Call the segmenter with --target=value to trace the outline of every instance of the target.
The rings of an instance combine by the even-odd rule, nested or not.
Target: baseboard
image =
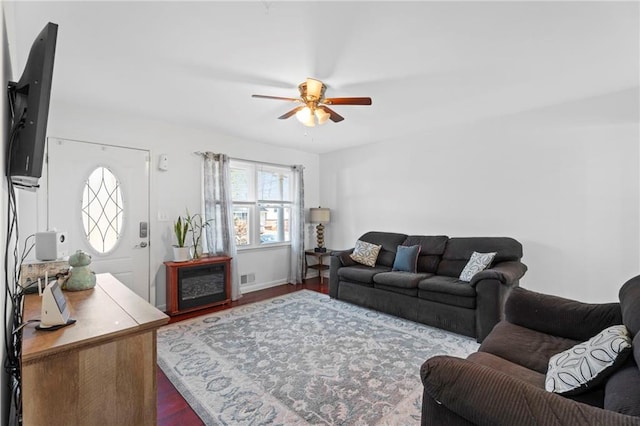
[[[245,284],[240,287],[241,293],[248,293],[273,287],[285,284],[287,284],[287,279],[279,279],[281,280],[276,280],[268,282]]]

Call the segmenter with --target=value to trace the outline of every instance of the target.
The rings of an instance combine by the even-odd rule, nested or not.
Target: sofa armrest
[[[330,258],[329,291],[329,296],[333,298],[338,298],[338,290],[339,282],[338,271],[341,267],[354,265],[357,263],[351,259],[349,255],[353,252],[353,248],[345,250],[339,251],[332,251]]]
[[[478,282],[484,279],[493,279],[497,280],[503,284],[510,286],[516,285],[521,277],[524,275],[528,268],[524,263],[517,261],[508,261],[499,263],[474,275],[470,282],[470,285],[476,286]]]
[[[332,251],[331,254],[332,257],[336,257],[340,260],[342,265],[340,266],[353,266],[357,264],[350,256],[351,252],[352,254],[354,250],[354,248],[338,251]]]
[[[624,415],[599,408],[576,402],[532,385],[486,366],[464,359],[448,356],[436,356],[426,361],[421,368],[421,376],[424,387],[424,398],[431,398],[459,416],[476,425],[568,425],[572,424],[589,425],[627,425],[638,424],[638,418]]]
[[[590,304],[547,294],[540,293],[518,287],[512,290],[506,302],[505,309],[506,320],[514,324],[548,334],[584,342],[604,329],[613,325],[622,324],[622,315],[619,303]]]
[[[519,285],[519,279],[523,276],[527,269],[526,265],[518,261],[506,261],[498,264],[493,267],[480,272],[474,275],[470,283],[476,290],[476,338],[478,342],[482,342],[495,326],[504,316],[504,305],[512,289]]]

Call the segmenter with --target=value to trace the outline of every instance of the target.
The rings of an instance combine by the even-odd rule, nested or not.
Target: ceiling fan
[[[280,97],[255,94],[251,97],[258,98],[272,99],[296,102],[303,104],[280,116],[279,119],[286,119],[294,115],[305,125],[309,127],[325,123],[329,118],[334,122],[339,122],[345,119],[326,105],[372,105],[372,100],[368,97],[354,97],[324,98],[326,88],[325,84],[318,80],[312,78],[308,78],[305,82],[301,83],[298,87],[300,94],[299,98]]]

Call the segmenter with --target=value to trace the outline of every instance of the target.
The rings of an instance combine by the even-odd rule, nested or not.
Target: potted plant
[[[184,219],[179,215],[174,225],[174,231],[176,238],[177,244],[173,246],[174,261],[185,261],[190,259],[190,247],[185,246],[186,238],[189,227],[190,220],[188,217]]]
[[[202,234],[205,228],[211,225],[212,219],[204,221],[202,215],[198,214],[190,215],[187,209],[187,214],[185,220],[190,229],[192,240],[192,257],[195,259],[199,258],[202,254],[202,247],[201,242]]]

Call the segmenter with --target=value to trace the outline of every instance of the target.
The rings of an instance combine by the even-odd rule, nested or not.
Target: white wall
[[[151,152],[150,246],[151,250],[151,280],[155,290],[155,301],[151,302],[160,307],[164,307],[166,299],[165,270],[162,262],[172,259],[171,245],[173,244],[172,221],[187,208],[192,212],[201,211],[201,158],[194,151],[209,151],[225,153],[231,157],[282,164],[302,164],[305,168],[305,205],[316,205],[319,198],[319,155],[296,150],[279,148],[252,141],[240,140],[208,130],[151,121],[144,118],[94,109],[83,105],[69,105],[52,100],[49,119],[48,136],[145,149]],[[289,261],[289,247],[281,247],[239,252],[238,259],[238,274],[255,273],[256,280],[252,288],[257,288],[286,283]],[[46,229],[45,215],[30,215],[29,211],[43,211],[42,202],[34,195],[21,190],[20,199],[22,205],[31,207],[23,210],[21,220],[24,231],[20,234],[25,236],[37,231]],[[157,164],[160,153],[169,156],[169,171],[158,171]],[[171,221],[158,221],[158,212],[166,213]]]
[[[631,90],[478,123],[439,129],[404,140],[393,141],[321,155],[321,204],[332,209],[332,221],[327,227],[328,246],[335,248],[351,248],[358,236],[369,230],[393,231],[410,234],[462,236],[512,236],[524,245],[524,262],[530,267],[520,285],[534,290],[594,302],[617,301],[617,290],[627,279],[640,273],[638,92],[637,88]]]

